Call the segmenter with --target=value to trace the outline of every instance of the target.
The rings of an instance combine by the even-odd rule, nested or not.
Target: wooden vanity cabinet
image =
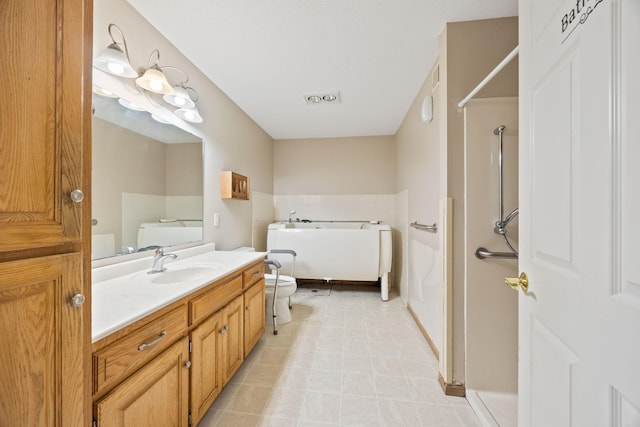
[[[91,277],[90,256],[91,102],[92,0],[1,0],[0,5],[1,36],[0,41],[0,79],[3,84],[3,105],[0,112],[0,333],[2,340],[0,351],[0,426],[76,427],[89,425],[91,404],[90,385],[90,297]],[[84,201],[80,201],[80,191],[84,193]]]
[[[136,426],[173,427],[187,427],[189,423],[188,387],[189,381],[189,345],[188,338],[184,337],[152,360],[104,397],[96,402],[94,411],[98,427],[132,427]]]
[[[243,296],[244,300],[244,353],[245,359],[260,339],[264,332],[265,328],[265,280],[261,279],[244,292]]]
[[[222,332],[224,328],[222,311],[211,316],[192,331],[190,336],[191,346],[191,357],[192,365],[190,375],[190,408],[193,424],[197,425],[222,390],[223,386],[221,359],[222,349]]]
[[[261,260],[223,278],[120,331],[94,344],[94,417],[98,427],[111,426],[186,426],[189,413],[192,425],[197,425],[225,386],[237,371],[264,331],[264,279],[253,273],[263,268]],[[155,342],[146,353],[139,350],[140,344]]]
[[[224,331],[222,335],[222,381],[224,387],[231,378],[239,368],[244,360],[244,320],[243,297],[241,294],[224,307],[223,314],[223,325]]]
[[[116,384],[142,366],[174,342],[186,334],[187,326],[187,306],[183,304],[151,322],[129,333],[120,339],[93,353],[94,376],[93,380],[94,388],[94,394],[99,394]]]

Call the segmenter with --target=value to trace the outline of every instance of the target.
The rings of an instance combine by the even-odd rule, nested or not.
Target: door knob
[[[528,290],[528,278],[526,273],[522,272],[518,278],[505,278],[505,284],[511,288],[516,291],[520,288],[525,294]]]
[[[71,299],[71,305],[74,307],[80,307],[84,304],[85,300],[85,296],[82,294],[75,294]]]
[[[82,202],[84,198],[84,195],[82,191],[78,189],[74,189],[69,195],[71,200],[76,203]]]

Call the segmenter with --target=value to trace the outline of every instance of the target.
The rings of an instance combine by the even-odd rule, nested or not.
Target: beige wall
[[[397,218],[397,224],[415,222],[430,223],[438,220],[440,199],[453,198],[453,257],[448,261],[452,263],[452,298],[453,317],[448,331],[442,323],[440,304],[432,299],[440,298],[441,289],[433,290],[433,274],[442,277],[442,271],[433,272],[417,265],[424,257],[440,251],[438,236],[421,232],[405,226],[399,229],[401,236],[397,240],[402,246],[400,253],[408,255],[400,263],[401,267],[395,273],[397,279],[408,278],[407,300],[439,348],[447,337],[451,337],[450,372],[447,382],[465,384],[465,290],[464,157],[464,117],[457,105],[517,44],[517,17],[447,24],[440,37],[439,68],[439,85],[434,90],[431,73],[427,78],[396,134],[397,152],[397,193],[407,197],[407,218]],[[517,61],[513,61],[479,93],[477,97],[517,96]],[[420,118],[420,110],[423,99],[430,94],[434,97],[434,121],[424,125]],[[414,282],[417,277],[430,285],[420,287]]]
[[[438,235],[408,227],[410,222],[417,221],[422,224],[438,223],[440,191],[440,152],[439,139],[440,131],[442,92],[436,76],[440,66],[438,61],[430,72],[407,113],[396,135],[397,152],[396,156],[397,184],[397,193],[406,196],[406,215],[403,222],[399,211],[397,217],[399,234],[395,240],[396,266],[404,266],[395,270],[395,280],[400,282],[401,296],[408,303],[438,348],[441,342],[440,329],[439,291],[440,283],[439,260],[440,252]],[[433,96],[433,119],[429,122],[423,122],[421,118],[422,103],[427,96]]]
[[[203,149],[202,144],[196,143],[189,143],[185,144],[165,144],[166,156],[166,195],[203,195]]]
[[[214,241],[219,249],[231,249],[235,247],[252,245],[252,201],[222,200],[219,196],[220,171],[231,170],[250,177],[252,190],[273,194],[272,139],[251,119],[230,100],[218,87],[207,78],[167,40],[145,20],[124,0],[94,0],[94,55],[98,55],[111,41],[107,32],[108,23],[115,23],[120,27],[126,37],[132,64],[136,69],[145,67],[153,49],[160,49],[160,65],[178,66],[189,74],[189,86],[195,87],[199,94],[198,108],[205,121],[201,124],[185,124],[186,129],[205,140],[204,155],[204,241]],[[220,228],[213,228],[213,213],[220,213]],[[131,82],[127,82],[129,92],[135,92]]]
[[[509,54],[518,43],[518,34],[517,17],[446,24],[442,37],[446,44],[446,73],[441,81],[447,88],[446,106],[447,110],[446,123],[441,135],[441,146],[446,146],[447,153],[446,170],[441,177],[446,176],[446,188],[441,196],[453,198],[453,286],[452,303],[454,315],[451,333],[453,337],[452,371],[453,375],[451,381],[455,383],[465,383],[464,277],[464,251],[465,241],[464,216],[464,118],[457,105],[501,60]],[[515,60],[499,73],[475,98],[518,96],[517,64]]]
[[[274,194],[279,195],[312,194],[320,195],[377,194],[392,194],[395,188],[395,146],[393,136],[377,136],[371,137],[274,140]]]
[[[493,232],[493,227],[499,216],[499,141],[493,130],[501,125],[507,126],[503,136],[503,203],[505,216],[518,206],[518,98],[493,98],[472,100],[465,109],[465,217],[466,243],[465,251],[466,363],[465,382],[468,389],[517,393],[518,331],[518,293],[504,285],[504,277],[517,277],[518,259],[478,259],[474,253],[479,246],[495,252],[510,252],[502,237]],[[517,218],[508,225],[508,236],[511,243],[517,246]]]
[[[296,210],[295,218],[318,220],[380,220],[393,225],[394,219],[395,167],[395,142],[393,136],[375,136],[369,137],[282,140],[274,140],[274,154],[273,158],[275,202],[274,215],[276,219],[286,219],[289,211]]]

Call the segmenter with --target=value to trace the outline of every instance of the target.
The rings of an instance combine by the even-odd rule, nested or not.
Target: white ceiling
[[[137,10],[274,139],[394,135],[437,58],[439,37],[445,23],[517,15],[517,0],[151,0],[128,0]],[[340,91],[341,103],[308,105],[302,95]]]

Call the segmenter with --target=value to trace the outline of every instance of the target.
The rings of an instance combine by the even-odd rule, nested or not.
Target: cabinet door
[[[224,330],[222,322],[222,313],[219,312],[209,318],[191,332],[191,359],[192,365],[190,375],[191,407],[192,420],[193,424],[197,424],[222,390],[222,370],[220,365],[221,349]]]
[[[95,403],[95,418],[99,427],[138,427],[143,426],[166,427],[188,427],[188,375],[186,362],[188,361],[188,338],[185,337],[166,350],[100,400]]]
[[[260,339],[265,329],[265,281],[261,280],[244,293],[244,357],[246,358],[249,353]]]
[[[82,148],[90,143],[90,115],[91,9],[89,0],[2,0],[0,8],[0,20],[3,30],[0,39],[0,80],[6,83],[3,87],[3,106],[0,110],[0,229],[0,251],[35,248],[80,240],[82,203],[74,203],[69,196],[73,190],[84,190],[83,171],[87,157]]]
[[[83,424],[84,377],[90,373],[84,371],[84,355],[91,351],[85,344],[84,333],[85,309],[71,305],[71,298],[82,291],[81,282],[81,256],[75,253],[17,261],[0,263],[0,334],[2,341],[0,348],[0,409],[0,426],[79,426]]]
[[[222,349],[223,385],[226,384],[239,368],[244,360],[244,319],[243,296],[240,295],[229,303],[223,310],[223,327],[225,330]]]

